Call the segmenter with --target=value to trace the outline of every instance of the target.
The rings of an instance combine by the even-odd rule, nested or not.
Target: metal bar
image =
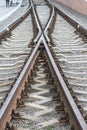
[[[23,89],[25,82],[26,81],[31,69],[32,69],[32,68],[37,57],[39,53],[38,48],[40,44],[41,40],[39,40],[37,44],[32,53],[23,69],[14,85],[9,94],[0,110],[0,130],[3,130],[5,126],[6,122],[10,120],[11,114],[12,109],[15,109],[16,107],[16,100],[19,96],[20,98],[20,94]]]
[[[69,111],[68,112],[70,116],[70,120],[71,118],[73,122],[74,127],[75,125],[75,130],[86,130],[87,129],[87,125],[86,125],[85,121],[82,116],[73,99],[68,89],[68,88],[65,83],[61,75],[55,62],[49,49],[47,45],[45,37],[45,33],[42,33],[41,37],[40,38],[43,42],[45,49],[50,61],[50,63],[52,66],[54,70],[55,74],[57,78],[57,80],[60,86],[61,95],[63,95],[63,101],[69,105],[67,106],[66,106]],[[39,25],[38,25],[39,27],[41,26]],[[34,15],[36,15],[35,13]],[[38,20],[37,21],[38,23]],[[49,25],[49,22],[48,23]]]
[[[64,102],[69,114],[69,116],[71,120],[72,121],[75,128],[75,130],[86,130],[87,128],[87,123],[86,125],[85,121],[82,116],[73,99],[68,89],[68,88],[65,83],[61,75],[55,62],[50,51],[46,42],[43,36],[42,36],[44,44],[45,49],[49,60],[52,67],[51,71],[53,69],[57,79],[59,86],[58,86],[61,93],[61,96]]]

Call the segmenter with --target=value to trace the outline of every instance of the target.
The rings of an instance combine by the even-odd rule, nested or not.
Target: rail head
[[[50,51],[47,44],[46,40],[47,40],[44,33],[39,24],[39,23],[36,13],[34,14],[36,18],[35,18],[37,22],[37,24],[42,32],[42,34],[39,39],[41,39],[41,41],[42,41],[45,48],[45,50],[47,54],[49,60],[52,67],[52,69],[53,69],[57,79],[58,83],[60,87],[60,91],[63,98],[62,98],[65,103],[66,103],[65,105],[68,111],[70,119],[71,119],[72,122],[73,120],[73,124],[75,128],[75,130],[85,130],[87,129],[87,125],[86,125],[85,121],[82,116],[73,99],[63,79],[54,60]],[[33,8],[33,13],[34,11],[34,5],[32,1],[33,0],[29,0],[31,1],[31,4]]]
[[[72,122],[73,120],[73,124],[75,128],[75,130],[87,130],[87,125],[84,120],[82,116],[73,99],[63,79],[53,58],[49,48],[46,42],[45,35],[41,29],[40,25],[39,25],[38,18],[37,21],[38,25],[37,23],[38,27],[39,26],[39,30],[41,31],[41,35],[36,45],[36,46],[33,51],[25,66],[16,82],[11,90],[11,91],[8,96],[3,105],[0,111],[0,124],[1,130],[2,130],[3,125],[2,127],[1,127],[3,120],[4,117],[4,120],[7,113],[7,109],[9,109],[9,103],[11,106],[12,101],[13,103],[13,98],[14,98],[17,91],[20,86],[20,85],[24,84],[23,81],[24,78],[26,74],[29,70],[28,70],[34,58],[34,55],[35,57],[38,50],[40,43],[44,42],[43,43],[46,53],[47,57],[51,67],[54,72],[54,74],[57,80],[58,86],[58,91],[59,89],[62,96],[62,99],[64,102],[69,114],[69,116],[71,120]],[[32,0],[30,0],[31,2],[31,6],[33,6]],[[33,9],[34,11],[34,6]]]
[[[74,100],[71,95],[68,89],[68,88],[65,83],[61,75],[55,62],[53,58],[49,48],[45,40],[44,36],[42,36],[44,46],[47,54],[48,60],[50,63],[52,68],[50,69],[53,69],[57,80],[58,82],[57,81],[58,85],[58,90],[60,91],[62,99],[63,100],[65,104],[64,104],[66,107],[68,111],[70,119],[71,119],[71,124],[73,121],[73,124],[75,128],[75,130],[85,130],[87,129],[87,125],[85,121],[78,108],[77,107],[76,102],[75,104]]]
[[[11,120],[9,119],[8,118],[8,114],[11,118],[11,114],[12,110],[16,108],[16,100],[19,96],[20,97],[21,92],[23,89],[25,82],[26,81],[29,74],[32,69],[33,66],[37,56],[39,55],[39,51],[38,49],[41,41],[39,40],[31,54],[28,60],[23,69],[14,85],[5,101],[2,106],[0,110],[0,130],[3,130],[7,121]],[[19,92],[20,87],[21,89]],[[17,94],[18,92],[18,96]],[[14,106],[15,104],[15,108]]]

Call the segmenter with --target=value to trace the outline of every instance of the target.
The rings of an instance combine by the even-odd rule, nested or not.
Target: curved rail
[[[36,38],[35,38],[34,42],[37,42],[40,36],[41,36],[42,30],[41,32],[41,27],[40,27],[38,19],[34,8],[34,4],[32,0],[30,0],[30,1],[32,8],[35,19],[37,26],[39,31]]]
[[[49,27],[52,22],[55,12],[55,9],[53,5],[52,8],[52,13],[50,18],[48,22],[47,21],[47,25],[45,29],[44,30],[44,34],[48,43],[50,42],[50,38],[48,36],[48,31]]]
[[[43,36],[44,45],[46,50],[46,51],[48,59],[48,62],[49,60],[51,67],[51,71],[53,68],[54,72],[55,77],[56,75],[56,79],[57,83],[56,84],[58,88],[58,90],[60,93],[61,97],[64,102],[65,107],[66,106],[68,114],[69,114],[71,124],[73,124],[75,129],[76,130],[86,130],[87,128],[87,126],[79,110],[76,105],[76,104],[73,99],[68,89],[68,88],[65,83],[61,75],[55,62],[50,51],[44,38]]]
[[[39,20],[37,16],[36,12],[34,8],[34,4],[32,0],[30,0],[32,7],[32,8],[34,15],[37,26],[39,30],[39,31],[36,38],[35,38],[34,42],[37,42],[41,35],[41,34],[45,34],[44,35],[46,38],[47,42],[50,42],[50,40],[48,36],[48,31],[49,27],[52,22],[55,12],[54,6],[52,6],[52,12],[51,16],[47,22],[46,27],[45,27],[43,32],[42,29],[39,23]]]
[[[58,93],[59,91],[62,98],[61,100],[63,100],[65,106],[70,118],[69,118],[72,125],[74,126],[75,130],[86,130],[87,128],[87,126],[84,120],[75,103],[65,83],[61,75],[53,58],[49,48],[46,41],[47,40],[46,37],[47,37],[45,33],[49,27],[50,24],[52,20],[52,17],[49,21],[44,31],[41,28],[39,24],[39,21],[35,12],[34,7],[32,0],[30,0],[34,15],[39,31],[39,38],[37,42],[36,46],[31,54],[31,55],[26,64],[19,77],[14,85],[14,86],[11,91],[3,105],[0,111],[0,126],[1,130],[3,130],[6,123],[9,119],[7,118],[11,116],[11,112],[15,107],[16,109],[16,100],[19,96],[20,99],[20,94],[24,87],[25,82],[27,79],[28,75],[30,75],[30,72],[32,69],[36,59],[39,53],[39,47],[42,42],[45,49],[45,53],[48,60],[48,63],[49,65],[56,82],[58,91]]]

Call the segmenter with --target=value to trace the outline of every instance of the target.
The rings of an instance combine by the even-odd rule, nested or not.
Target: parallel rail
[[[70,121],[72,125],[73,125],[75,130],[86,130],[87,128],[87,126],[84,120],[75,103],[64,81],[62,77],[54,60],[51,53],[49,48],[47,44],[47,40],[49,43],[49,39],[47,33],[48,28],[49,28],[53,18],[54,14],[54,8],[53,6],[53,11],[49,21],[45,29],[43,31],[39,23],[39,20],[36,14],[32,0],[30,0],[32,9],[34,14],[35,20],[37,24],[39,32],[36,39],[37,39],[36,41],[37,43],[27,62],[20,75],[19,76],[19,77],[14,85],[14,86],[9,94],[9,95],[3,105],[0,111],[0,126],[1,130],[3,130],[7,121],[9,121],[11,117],[11,111],[16,108],[16,102],[17,98],[20,98],[20,94],[21,92],[24,88],[25,83],[27,79],[28,75],[30,75],[30,73],[35,63],[35,61],[38,55],[39,55],[39,49],[41,44],[45,50],[46,51],[44,51],[47,58],[48,63],[50,67],[51,72],[52,70],[52,75],[53,75],[56,82],[55,82],[57,86],[57,90],[60,94],[61,95],[61,99],[63,102],[66,108],[66,112],[68,112]],[[25,16],[24,14],[23,19]],[[17,24],[17,23],[18,22],[14,23]]]
[[[40,40],[34,49],[31,55],[23,69],[22,72],[21,72],[19,77],[15,83],[10,93],[9,94],[9,95],[3,105],[0,111],[0,126],[1,130],[3,130],[5,126],[5,124],[11,119],[8,117],[11,117],[12,110],[16,108],[16,102],[17,98],[20,98],[20,94],[23,89],[24,89],[24,85],[27,79],[28,75],[30,75],[31,69],[32,71],[33,66],[35,63],[35,61],[39,53],[38,48],[40,44]]]

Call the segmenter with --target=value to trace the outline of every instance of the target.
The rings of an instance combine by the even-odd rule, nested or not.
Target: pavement
[[[15,7],[0,7],[0,22],[4,20],[6,17],[7,19],[7,17],[12,10],[14,10]]]
[[[87,16],[79,13],[80,12],[78,12],[63,4],[55,0],[47,0],[50,2],[57,8],[61,10],[63,11],[61,12],[63,12],[70,17],[76,21],[77,21],[78,24],[82,26],[86,29],[87,29]]]

